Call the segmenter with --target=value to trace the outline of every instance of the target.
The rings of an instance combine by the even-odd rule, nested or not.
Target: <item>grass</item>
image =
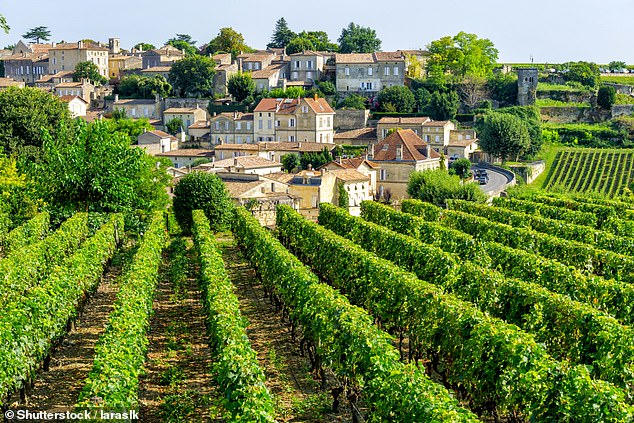
[[[634,74],[628,74],[631,76],[611,76],[613,75],[607,76],[601,76],[601,82],[608,82],[625,85],[634,85]]]
[[[634,97],[626,94],[616,94],[616,99],[615,104],[624,105],[630,104],[634,104]]]
[[[539,107],[575,107],[582,108],[591,107],[590,103],[569,102],[559,101],[561,100],[547,99],[537,99],[535,104]]]
[[[589,89],[585,90],[577,87],[573,87],[568,85],[553,84],[549,83],[539,82],[537,88],[537,92],[546,91],[556,91],[577,92],[581,93],[584,92],[589,91]]]
[[[540,152],[537,156],[535,160],[544,160],[546,165],[544,172],[537,177],[530,185],[532,187],[541,187],[544,183],[551,168],[556,156],[558,152],[566,148],[565,146],[553,144],[548,144],[544,143]]]

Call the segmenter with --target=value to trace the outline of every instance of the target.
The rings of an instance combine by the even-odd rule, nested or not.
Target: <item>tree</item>
[[[157,94],[161,97],[165,97],[169,96],[172,90],[172,87],[166,79],[161,75],[155,75],[151,77],[148,77],[136,75],[131,75],[122,78],[118,86],[117,91],[120,96],[128,98],[150,99],[155,97]]]
[[[291,54],[308,50],[323,51],[338,51],[338,45],[330,41],[327,33],[323,31],[302,31],[290,40],[286,47],[287,54]]]
[[[430,92],[424,87],[416,88],[413,93],[415,98],[416,108],[418,112],[423,112],[429,103],[431,96]]]
[[[108,82],[107,78],[101,75],[99,69],[96,64],[91,61],[86,61],[77,63],[73,76],[73,80],[77,82],[82,79],[86,79],[91,80],[93,84],[98,85],[103,85]]]
[[[496,109],[496,112],[514,115],[521,119],[527,127],[530,137],[530,145],[523,152],[521,158],[531,158],[540,151],[543,140],[542,131],[541,116],[539,108],[535,106],[513,106]]]
[[[190,56],[178,61],[173,64],[169,74],[169,80],[175,92],[181,97],[207,97],[212,95],[213,85],[213,79],[215,72],[215,63],[211,58],[203,56]]]
[[[167,132],[173,135],[177,134],[183,126],[184,125],[182,119],[178,118],[174,118],[167,122],[166,126]]]
[[[465,158],[461,158],[454,161],[450,166],[461,179],[465,179],[469,177],[472,164],[469,159]]]
[[[418,58],[414,55],[407,55],[405,59],[406,61],[406,67],[407,71],[406,75],[411,78],[421,78],[423,75],[423,66]]]
[[[428,114],[433,120],[448,120],[454,118],[460,106],[460,101],[457,93],[454,91],[445,92],[435,91],[430,95],[429,102],[424,112]]]
[[[361,110],[365,110],[367,102],[366,98],[356,94],[352,94],[343,99],[339,104],[339,108],[346,109]]]
[[[608,69],[612,72],[618,72],[622,70],[627,68],[627,64],[625,62],[621,61],[611,61],[608,65]]]
[[[402,113],[410,113],[413,111],[415,104],[415,98],[410,89],[404,86],[391,86],[393,87],[384,88],[379,92],[378,97],[379,109],[382,111],[389,111],[392,109],[397,112]],[[391,108],[387,105],[393,106]]]
[[[287,46],[291,40],[295,35],[293,31],[291,31],[284,17],[279,18],[275,25],[275,29],[270,42],[267,46],[267,48],[283,48]]]
[[[247,98],[253,95],[255,91],[255,84],[252,78],[250,73],[246,72],[247,73],[238,72],[230,77],[227,84],[227,89],[229,93],[234,99],[237,102],[242,102]]]
[[[2,15],[0,15],[0,29],[1,29],[6,33],[8,34],[10,29],[10,27],[7,22],[5,17]]]
[[[466,76],[457,87],[463,104],[470,110],[475,109],[482,101],[488,97],[486,80],[483,78],[472,76]]]
[[[325,95],[335,95],[336,93],[336,88],[335,84],[329,81],[323,81],[318,83],[319,90]]]
[[[13,228],[20,225],[32,217],[37,213],[38,204],[34,194],[32,185],[27,180],[26,175],[18,169],[16,157],[7,157],[0,154],[0,230],[4,233]]]
[[[343,29],[339,38],[338,37],[339,47],[339,52],[344,53],[372,53],[380,50],[381,46],[381,40],[377,38],[376,31],[368,27],[362,27],[352,22],[347,27]]]
[[[527,126],[522,119],[514,115],[496,112],[489,112],[484,117],[479,126],[479,144],[481,149],[487,153],[501,158],[503,163],[509,158],[517,158],[525,150],[530,146],[530,136]]]
[[[166,44],[170,45],[184,52],[186,56],[192,56],[198,54],[198,50],[195,45],[196,41],[192,40],[191,36],[187,34],[176,34],[176,37],[169,39]]]
[[[47,41],[51,38],[51,34],[47,27],[43,26],[39,26],[34,28],[33,28],[28,31],[22,35],[22,38],[33,41],[37,44],[39,44],[41,39],[43,41]]]
[[[284,170],[290,173],[292,172],[300,166],[300,157],[298,154],[294,153],[288,153],[290,154],[286,154],[281,157],[281,163],[283,164]]]
[[[150,121],[146,118],[135,119],[123,117],[117,114],[109,119],[105,120],[109,126],[111,132],[119,132],[124,134],[129,137],[130,145],[136,144],[137,140],[137,137],[145,131],[150,131],[155,129],[149,122]]]
[[[133,212],[137,210],[155,210],[166,206],[168,198],[165,190],[170,177],[166,172],[166,162],[158,166],[155,158],[148,155],[140,148],[131,148],[129,138],[121,132],[113,132],[108,122],[95,121],[92,125],[76,119],[71,130],[59,137],[46,136],[42,147],[43,153],[41,160],[33,165],[30,174],[34,181],[37,192],[46,203],[52,214],[58,217],[66,217],[78,211],[105,212]]]
[[[602,108],[607,110],[612,108],[612,107],[616,101],[616,89],[612,86],[601,86],[598,91],[597,98],[597,105]]]
[[[300,53],[304,51],[315,50],[315,46],[313,45],[312,41],[306,38],[300,37],[296,37],[291,39],[286,47],[286,53],[291,54]]]
[[[500,73],[496,73],[491,77],[487,79],[487,89],[491,99],[496,100],[504,105],[511,105],[516,104],[517,98],[517,75],[514,73],[504,74]]]
[[[338,189],[338,207],[345,209],[349,209],[349,194],[346,189],[343,183],[339,182],[337,185]]]
[[[6,154],[20,153],[25,150],[39,150],[44,140],[42,132],[44,129],[53,136],[58,135],[59,127],[68,124],[71,120],[68,106],[57,97],[38,89],[32,88],[18,88],[13,87],[0,91],[0,149]]]
[[[411,197],[434,204],[441,207],[445,207],[447,199],[460,199],[469,201],[482,202],[486,201],[487,196],[482,191],[479,186],[473,183],[462,184],[460,178],[455,175],[450,175],[444,170],[439,169],[435,170],[430,170],[413,172],[410,176],[407,188],[407,192]]]
[[[225,229],[229,224],[231,216],[231,211],[233,207],[231,200],[224,184],[220,178],[214,174],[198,171],[194,171],[183,177],[174,188],[174,195],[173,204],[174,214],[179,224],[185,233],[191,232],[192,218],[192,211],[199,209],[204,211],[208,219],[213,230],[218,231]]]
[[[210,55],[221,52],[231,53],[234,59],[243,52],[253,51],[253,49],[246,45],[242,34],[229,27],[221,28],[217,36],[208,43],[204,50],[205,54]]]
[[[309,165],[314,169],[315,169],[333,160],[331,153],[325,147],[322,151],[318,153],[305,153],[301,155],[300,160],[300,165],[302,169],[308,169]]]
[[[595,63],[580,61],[576,62],[567,62],[562,65],[564,78],[568,81],[572,81],[580,83],[585,86],[591,87],[595,87],[598,85],[600,78],[600,69]]]
[[[446,79],[447,74],[452,75],[459,80],[467,76],[478,77],[485,77],[490,76],[498,57],[498,51],[490,40],[477,38],[478,35],[460,32],[453,37],[446,36],[432,42],[428,45],[429,57],[426,66],[428,76],[440,80]]]
[[[138,42],[133,48],[137,50],[146,51],[153,50],[156,48],[153,44],[142,42]]]

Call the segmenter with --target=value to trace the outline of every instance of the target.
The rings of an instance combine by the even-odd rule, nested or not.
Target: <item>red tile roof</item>
[[[397,147],[402,147],[400,160],[407,161],[417,161],[431,159],[440,158],[439,154],[429,147],[430,146],[419,137],[410,129],[396,131],[389,135],[382,141],[375,145],[373,161],[393,161],[397,160]]]

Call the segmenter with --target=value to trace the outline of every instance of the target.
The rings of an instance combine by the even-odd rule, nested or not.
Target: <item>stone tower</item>
[[[110,54],[119,54],[120,52],[120,39],[118,38],[109,38],[109,46]]]
[[[520,106],[535,105],[538,80],[538,68],[522,68],[516,70],[518,77],[518,88],[517,101]]]

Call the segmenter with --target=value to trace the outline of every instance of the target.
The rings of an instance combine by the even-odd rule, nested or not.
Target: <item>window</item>
[[[311,60],[310,60],[306,61],[307,70],[308,69],[313,69],[313,61]]]
[[[246,136],[246,143],[250,143],[251,142],[251,138],[250,136]]]
[[[326,119],[326,126],[329,127],[331,126],[331,119],[332,118],[328,117]]]
[[[385,76],[389,76],[390,74],[390,68],[386,66],[384,69],[384,74]]]
[[[365,90],[365,83],[363,82],[361,82],[360,85],[361,90]]]
[[[268,129],[272,129],[272,120],[267,120],[267,127]]]
[[[440,136],[438,135],[435,136],[435,141],[438,142],[440,141]]]
[[[312,206],[313,208],[317,208],[318,206],[318,197],[315,195],[313,195],[312,198]]]
[[[258,86],[258,88],[260,91],[263,90],[264,85],[262,84],[264,83],[259,83]]]
[[[373,88],[373,83],[369,82],[366,85],[366,89],[368,90],[372,90]]]
[[[241,136],[237,136],[237,144],[242,144],[242,138]]]
[[[399,74],[399,69],[396,65],[393,69],[393,74],[394,76],[398,76]]]
[[[215,122],[215,129],[218,130],[219,130],[219,122]]]
[[[279,128],[281,124],[280,120],[276,120],[275,123],[276,129],[278,126]]]
[[[241,130],[241,122],[236,122],[236,130]]]
[[[382,138],[385,138],[387,135],[388,130],[387,129],[383,129],[382,132]]]
[[[247,122],[247,130],[250,130],[251,128],[251,122]]]
[[[291,79],[293,80],[297,80],[298,78],[298,73],[297,71],[293,71],[291,75]]]
[[[373,75],[373,71],[372,67],[369,67],[368,66],[367,71],[368,76],[372,76]]]
[[[288,140],[289,142],[293,142],[296,141],[295,136],[293,135],[289,135]]]
[[[386,180],[387,176],[387,172],[386,169],[380,169],[380,180],[382,181]]]
[[[465,140],[471,140],[471,135],[470,134],[466,134],[465,138],[467,139]]]
[[[301,109],[302,113],[308,113],[308,106],[302,106]]]
[[[299,61],[295,61],[295,68],[298,69],[300,68],[301,61],[297,60]]]
[[[259,119],[258,122],[258,129],[263,129],[263,123],[262,119]]]
[[[260,64],[261,63],[258,62],[254,63],[254,68],[255,70],[259,70],[260,68]]]
[[[350,75],[350,71],[349,67],[346,67],[344,71],[345,75],[348,76]]]
[[[225,121],[225,130],[227,130],[228,132],[229,128],[229,122],[227,121]],[[188,127],[189,125],[189,119],[188,121]]]
[[[295,119],[294,118],[290,118],[289,121],[289,127],[295,127],[296,125]]]
[[[306,78],[309,79],[313,79],[313,73],[312,71],[308,71],[306,75]]]

